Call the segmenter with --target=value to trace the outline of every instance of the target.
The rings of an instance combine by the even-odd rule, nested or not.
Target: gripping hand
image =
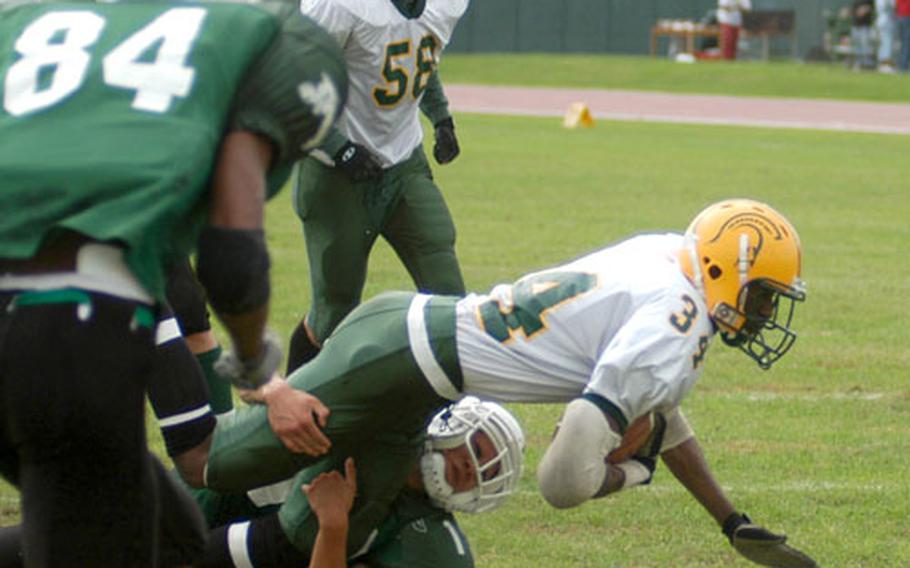
[[[382,174],[382,165],[378,159],[365,146],[348,141],[338,151],[334,157],[336,167],[346,174],[352,182],[360,182],[379,178]]]
[[[656,412],[653,415],[653,420],[651,432],[643,444],[630,459],[636,460],[647,468],[652,476],[656,468],[656,459],[660,452],[667,425],[667,421],[662,413]],[[650,483],[650,475],[648,479],[644,484]]]
[[[438,164],[443,165],[450,163],[460,154],[460,148],[455,133],[454,123],[451,117],[439,121],[435,125],[435,144],[433,150],[434,157]]]
[[[760,526],[753,523],[746,514],[733,513],[725,520],[722,530],[738,553],[753,562],[760,565],[783,568],[817,568],[817,563],[810,557],[804,553],[786,544],[787,536],[780,534],[775,534]]]
[[[241,389],[254,390],[259,388],[270,380],[282,361],[282,352],[278,338],[271,334],[267,334],[263,339],[263,348],[259,356],[253,359],[242,360],[232,351],[225,350],[213,366],[216,373],[236,387]]]

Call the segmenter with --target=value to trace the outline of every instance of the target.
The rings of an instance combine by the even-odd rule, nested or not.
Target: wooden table
[[[657,55],[658,37],[681,38],[685,39],[686,52],[691,53],[695,53],[695,42],[696,38],[706,37],[715,38],[719,45],[720,39],[720,30],[719,26],[714,26],[692,23],[676,23],[676,25],[656,25],[651,28],[650,37],[650,51],[652,57]]]

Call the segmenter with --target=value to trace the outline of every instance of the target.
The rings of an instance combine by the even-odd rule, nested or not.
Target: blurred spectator
[[[835,12],[824,10],[827,28],[825,40],[825,47],[831,57],[835,58],[852,53],[850,46],[851,10],[850,6],[842,6]]]
[[[873,53],[872,48],[874,12],[874,0],[853,0],[852,7],[852,14],[851,41],[854,69],[870,69],[874,67]]]
[[[895,11],[898,35],[900,46],[898,65],[899,70],[906,73],[910,67],[910,0],[896,0],[895,5]]]
[[[742,26],[742,11],[752,10],[751,0],[718,0],[718,6],[717,17],[721,30],[720,42],[722,57],[728,60],[735,60],[736,58],[739,33]]]
[[[875,19],[878,36],[878,50],[877,54],[878,66],[879,71],[885,73],[894,73],[893,51],[895,20],[895,0],[876,0],[875,5],[876,21]]]
[[[710,51],[719,53],[720,46],[718,38],[713,36],[706,36],[699,39],[699,51],[706,52]],[[719,25],[716,9],[709,9],[699,21],[699,24],[706,27],[715,27]]]

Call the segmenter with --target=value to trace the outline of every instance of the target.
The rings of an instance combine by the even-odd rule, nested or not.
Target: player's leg
[[[240,520],[215,528],[209,533],[204,558],[197,566],[201,568],[215,568],[227,566],[308,566],[309,558],[292,545],[283,532],[277,513],[273,512],[264,516],[245,520]]]
[[[205,378],[199,364],[180,333],[180,327],[168,306],[164,306],[157,326],[155,362],[148,385],[148,397],[159,424],[168,455],[174,462],[182,478],[192,486],[199,487],[203,486],[202,471],[206,458],[209,438],[215,426],[216,420],[209,404],[209,394]]]
[[[21,538],[21,525],[0,527],[0,566],[11,568],[22,566],[24,561],[22,553]],[[15,452],[6,448],[8,438],[4,420],[0,425],[0,445],[3,449],[0,453],[0,475],[13,485],[18,486],[19,459]],[[6,312],[11,295],[0,292],[0,360],[2,360],[2,352],[3,338],[8,331],[7,318],[3,316]],[[0,389],[4,381],[0,375]],[[5,400],[5,391],[1,394]],[[2,415],[6,415],[4,410]]]
[[[172,264],[168,269],[166,294],[169,303],[172,307],[181,332],[190,350],[197,360],[203,372],[208,389],[209,401],[213,412],[217,415],[225,414],[233,409],[233,396],[231,385],[215,372],[214,365],[223,351],[210,326],[205,293],[196,278],[188,258]]]
[[[394,183],[401,183],[401,196],[382,232],[412,277],[419,292],[461,296],[465,294],[465,286],[455,251],[456,231],[452,217],[441,192],[434,182],[430,168],[422,149],[418,148],[408,160],[390,170],[386,177],[394,177]]]
[[[444,402],[430,386],[415,361],[409,342],[407,316],[412,294],[383,294],[357,308],[338,327],[318,357],[292,374],[288,379],[290,385],[315,395],[332,410],[324,431],[332,443],[331,454],[349,455],[367,436],[393,428],[419,434],[434,410]],[[294,454],[285,448],[269,427],[264,406],[241,410],[219,422],[214,435],[207,468],[207,484],[214,489],[224,491],[245,490],[285,479],[315,460],[303,454]]]
[[[723,59],[732,60],[736,58],[736,54],[738,38],[738,27],[727,24],[720,24],[721,35],[720,38],[720,46]]]
[[[147,451],[144,412],[146,385],[154,354],[152,311],[131,301],[74,290],[21,293],[3,319],[7,330],[0,330],[2,397],[2,421],[7,427],[4,443],[18,449],[19,466],[18,477],[22,495],[23,535],[26,560],[35,565],[154,565],[155,485]]]
[[[278,510],[273,510],[267,514],[235,518],[210,532],[203,566],[247,565],[260,566],[271,566],[308,565],[311,548],[300,549],[292,544],[279,520]],[[300,521],[310,527],[314,536],[318,529],[318,521],[309,509],[305,498],[300,490],[303,483],[307,483],[321,473],[334,469],[342,468],[343,461],[333,457],[327,457],[306,468],[294,476],[292,488],[280,510],[284,509],[290,501],[295,513],[299,513]],[[297,497],[303,497],[304,511],[298,511],[300,503]]]
[[[156,483],[158,499],[158,566],[184,566],[195,565],[201,558],[204,552],[207,533],[205,522],[198,508],[189,493],[185,491],[179,482],[168,473],[157,459],[152,456],[151,460]],[[8,568],[24,566],[24,558],[22,546],[22,525],[14,525],[0,528],[0,566]]]
[[[0,527],[0,565],[4,568],[18,568],[24,565],[24,561],[21,541],[22,537],[21,525],[14,525],[10,526]]]
[[[310,271],[311,303],[309,312],[300,322],[292,335],[288,356],[288,374],[315,356],[321,344],[334,328],[360,301],[366,275],[369,254],[378,234],[366,210],[364,199],[372,188],[369,184],[352,182],[344,175],[311,158],[303,161],[300,168],[294,202],[296,212],[302,223]]]
[[[155,456],[150,456],[156,484],[158,500],[158,566],[194,566],[204,553],[207,534],[207,527],[202,514],[192,497],[179,480],[160,463]]]
[[[286,373],[288,375],[317,356],[321,348],[321,342],[317,341],[314,333],[307,323],[306,315],[299,321],[292,334],[289,342]]]
[[[591,395],[575,399],[567,405],[553,438],[538,466],[537,477],[541,493],[550,505],[557,508],[568,508],[577,506],[596,496],[606,483],[611,472],[604,457],[621,443],[619,421],[610,414],[613,405],[601,397]]]

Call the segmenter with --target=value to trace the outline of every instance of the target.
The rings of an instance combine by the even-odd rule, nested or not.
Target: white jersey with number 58
[[[499,285],[487,295],[471,295],[459,302],[457,313],[457,347],[464,379],[464,393],[511,402],[561,402],[592,392],[610,401],[630,421],[651,410],[666,411],[679,404],[702,372],[704,356],[714,332],[703,299],[678,266],[676,253],[683,245],[682,234],[640,235],[554,268],[528,275],[511,285]]]
[[[350,140],[363,145],[380,158],[385,167],[401,162],[421,143],[423,134],[419,120],[418,106],[430,76],[435,69],[442,49],[447,45],[458,21],[468,7],[468,0],[427,0],[423,12],[416,18],[409,18],[402,14],[390,0],[301,0],[301,11],[329,31],[342,47],[348,67],[349,95],[345,111],[335,126]]]

